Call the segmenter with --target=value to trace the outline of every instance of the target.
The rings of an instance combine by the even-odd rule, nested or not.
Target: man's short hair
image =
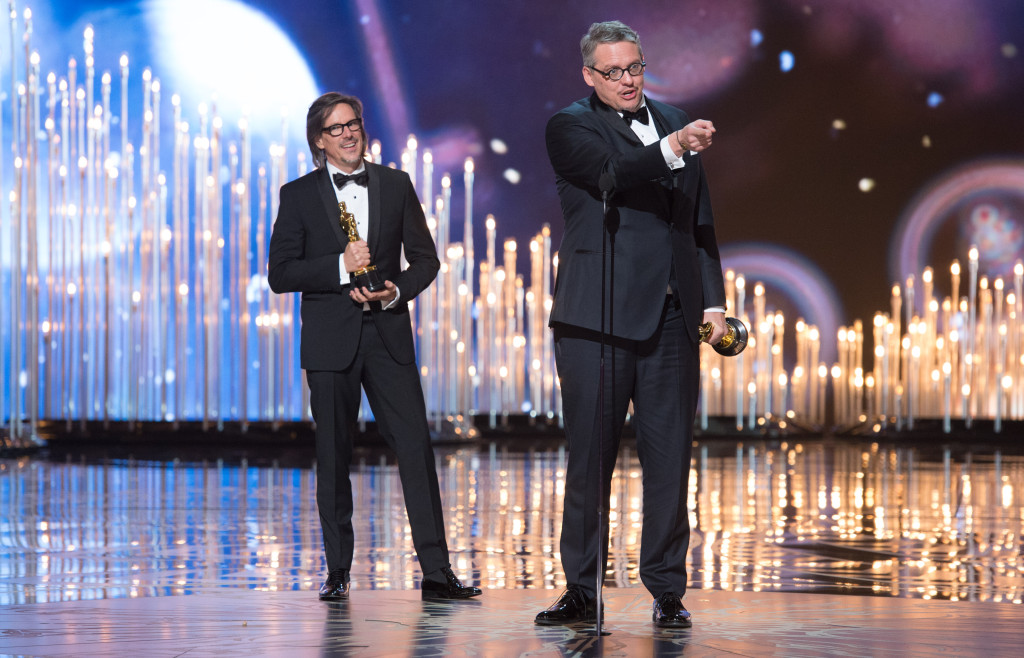
[[[636,44],[642,58],[643,52],[638,34],[630,27],[619,21],[608,21],[604,22],[593,23],[581,40],[580,47],[584,66],[593,67],[595,63],[594,52],[598,44],[607,43],[631,42]]]
[[[347,95],[336,92],[329,92],[322,95],[311,104],[307,113],[306,128],[308,145],[310,150],[314,165],[319,168],[325,165],[326,159],[322,150],[315,145],[325,128],[324,124],[328,116],[339,103],[349,104],[358,120],[363,118],[363,105],[359,98],[351,95]],[[364,126],[360,128],[364,141],[364,148],[368,142]]]

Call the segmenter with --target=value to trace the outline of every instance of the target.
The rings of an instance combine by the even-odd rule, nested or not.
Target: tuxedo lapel
[[[599,99],[595,93],[591,97],[591,104],[597,115],[630,144],[638,146],[643,146],[641,141],[618,113]]]
[[[316,178],[319,195],[327,217],[333,231],[337,238],[342,249],[346,248],[348,244],[348,236],[341,226],[340,221],[340,210],[335,190],[325,165],[320,168]]]
[[[368,162],[365,166],[368,176],[367,191],[368,201],[367,236],[365,238],[372,254],[380,232],[381,214],[381,206],[382,188],[381,179],[374,167],[376,166]]]
[[[646,104],[655,126],[658,132],[659,138],[663,138],[673,130],[669,126],[667,120],[663,114],[656,108],[649,98]]]

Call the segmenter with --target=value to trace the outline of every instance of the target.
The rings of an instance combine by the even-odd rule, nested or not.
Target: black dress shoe
[[[441,571],[447,582],[442,583],[424,579],[421,584],[421,592],[422,600],[453,600],[466,599],[483,594],[480,588],[463,586],[459,579],[455,576],[451,569],[446,567]]]
[[[587,597],[582,589],[575,585],[569,585],[559,599],[552,606],[536,615],[535,624],[540,625],[562,625],[586,622],[596,622],[596,598]]]
[[[685,609],[679,597],[671,593],[662,594],[654,603],[653,610],[653,620],[656,626],[664,628],[688,628],[692,626],[691,614]]]
[[[349,579],[349,570],[345,569],[337,569],[329,572],[328,578],[321,587],[319,591],[319,599],[325,601],[331,601],[346,600],[348,597],[350,584]]]

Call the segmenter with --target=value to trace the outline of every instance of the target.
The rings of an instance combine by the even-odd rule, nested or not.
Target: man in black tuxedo
[[[414,544],[423,574],[422,599],[463,599],[481,594],[480,588],[464,587],[451,570],[437,477],[407,304],[432,282],[439,268],[436,250],[410,177],[404,172],[364,161],[367,139],[362,120],[363,107],[359,99],[333,92],[322,95],[310,106],[307,116],[307,137],[316,170],[281,187],[279,210],[269,246],[268,284],[275,293],[300,292],[302,317],[300,359],[310,390],[311,411],[316,424],[317,498],[329,575],[319,592],[320,600],[345,600],[349,591],[349,571],[353,557],[352,494],[349,476],[353,434],[363,386],[380,432],[396,455]],[[375,292],[352,284],[349,276],[372,263],[384,280],[384,288]],[[361,239],[351,242],[340,222],[339,203],[343,201],[355,218]],[[400,269],[403,246],[408,267]]]
[[[556,180],[565,223],[551,317],[569,451],[560,550],[568,587],[558,601],[535,618],[542,626],[595,620],[598,566],[604,576],[608,544],[607,510],[612,474],[629,403],[633,401],[638,458],[643,470],[643,523],[639,569],[642,582],[655,598],[653,620],[660,627],[689,627],[692,621],[681,600],[686,588],[685,561],[689,538],[687,487],[699,378],[699,324],[712,322],[711,343],[726,334],[724,285],[705,175],[699,153],[710,145],[714,128],[710,121],[691,121],[683,111],[643,96],[645,63],[638,35],[624,23],[595,23],[581,41],[584,80],[595,92],[555,114],[546,125],[546,145]]]

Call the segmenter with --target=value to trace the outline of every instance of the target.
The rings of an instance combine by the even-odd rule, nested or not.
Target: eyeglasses
[[[329,133],[332,137],[337,137],[342,135],[346,129],[354,133],[358,131],[362,128],[362,118],[356,118],[344,124],[333,124],[322,129],[322,132]]]
[[[587,67],[600,74],[611,81],[619,81],[626,72],[632,77],[642,76],[646,65],[646,61],[641,61],[632,64],[625,69],[613,67],[605,71],[603,71],[592,66]]]

